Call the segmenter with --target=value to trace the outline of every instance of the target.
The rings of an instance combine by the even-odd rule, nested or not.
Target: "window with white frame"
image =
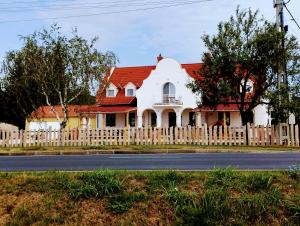
[[[115,90],[113,89],[108,89],[107,92],[107,96],[110,97],[114,97],[115,95]]]
[[[126,96],[134,96],[134,89],[130,88],[128,88],[126,94]]]

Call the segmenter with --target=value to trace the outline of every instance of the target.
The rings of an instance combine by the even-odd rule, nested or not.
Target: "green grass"
[[[153,151],[183,151],[183,152],[187,150],[209,152],[225,152],[229,151],[240,152],[263,151],[299,151],[300,149],[299,147],[275,146],[232,146],[218,145],[214,146],[212,145],[208,146],[204,145],[185,145],[175,144],[173,145],[130,145],[126,146],[114,145],[85,146],[67,146],[63,147],[47,146],[18,147],[13,147],[9,148],[5,147],[0,147],[0,153],[6,153],[35,152],[54,152],[52,153],[69,152],[102,151],[112,151],[110,150],[119,151],[130,151],[134,152]]]
[[[61,172],[38,172],[0,173],[0,225],[151,225],[300,225],[300,177],[291,178],[287,171],[277,172],[241,172],[229,167],[228,169],[216,169],[211,172],[192,172],[158,171],[152,172],[118,171],[104,170],[100,171],[71,173]]]

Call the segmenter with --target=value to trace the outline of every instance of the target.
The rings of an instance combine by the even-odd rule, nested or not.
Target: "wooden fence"
[[[70,129],[58,131],[50,130],[29,131],[17,130],[4,130],[0,131],[0,147],[15,147],[50,146],[87,146],[110,145],[155,145],[178,144],[205,145],[247,145],[252,146],[256,145],[263,146],[277,146],[281,145],[292,146],[299,146],[299,129],[298,125],[281,124],[276,126],[256,126],[250,125],[239,127],[220,127],[215,127],[204,125],[198,128],[194,127],[156,128],[116,128],[94,129]]]

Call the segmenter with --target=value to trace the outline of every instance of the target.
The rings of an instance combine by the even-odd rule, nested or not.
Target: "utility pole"
[[[284,34],[286,33],[288,29],[287,29],[288,27],[284,25],[284,11],[283,13],[284,5],[284,1],[282,0],[273,0],[274,4],[274,8],[276,8],[276,24],[278,31],[283,32]],[[282,83],[287,85],[288,84],[287,79],[286,66],[286,62],[283,62],[282,65],[281,71],[279,72],[278,79],[278,85],[282,84]],[[281,46],[284,51],[285,45],[285,41],[283,36],[281,43]]]
[[[276,26],[278,30],[278,31],[283,32],[283,37],[281,41],[281,46],[283,52],[285,48],[285,34],[286,34],[288,30],[288,26],[284,26],[284,0],[273,0],[274,6],[275,9],[276,7]],[[285,59],[283,59],[282,66],[279,71],[278,74],[278,89],[280,89],[280,87],[284,86],[288,89],[288,78],[287,67],[287,63]],[[295,116],[286,110],[284,113],[286,118],[285,122],[292,124],[296,123],[295,122]],[[289,94],[287,93],[283,95],[280,94],[279,99],[279,105],[281,105],[282,101],[289,101]],[[279,123],[281,122],[279,118]]]

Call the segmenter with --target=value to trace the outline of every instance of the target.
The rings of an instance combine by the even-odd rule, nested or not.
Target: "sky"
[[[205,34],[211,35],[216,33],[218,23],[229,19],[239,5],[241,9],[258,9],[261,15],[266,19],[275,22],[275,10],[273,6],[273,0],[51,0],[0,0],[0,61],[2,61],[7,51],[18,50],[23,45],[19,37],[28,35],[43,28],[49,28],[54,22],[62,27],[62,31],[67,35],[76,27],[80,35],[89,40],[98,35],[97,47],[101,52],[110,51],[115,53],[119,60],[118,66],[155,65],[157,56],[161,53],[165,57],[171,57],[182,63],[191,63],[200,62],[205,48],[201,38]],[[296,20],[300,23],[300,0],[291,0],[287,5]],[[285,10],[285,22],[289,27],[289,33],[295,35],[300,41],[300,31]]]

